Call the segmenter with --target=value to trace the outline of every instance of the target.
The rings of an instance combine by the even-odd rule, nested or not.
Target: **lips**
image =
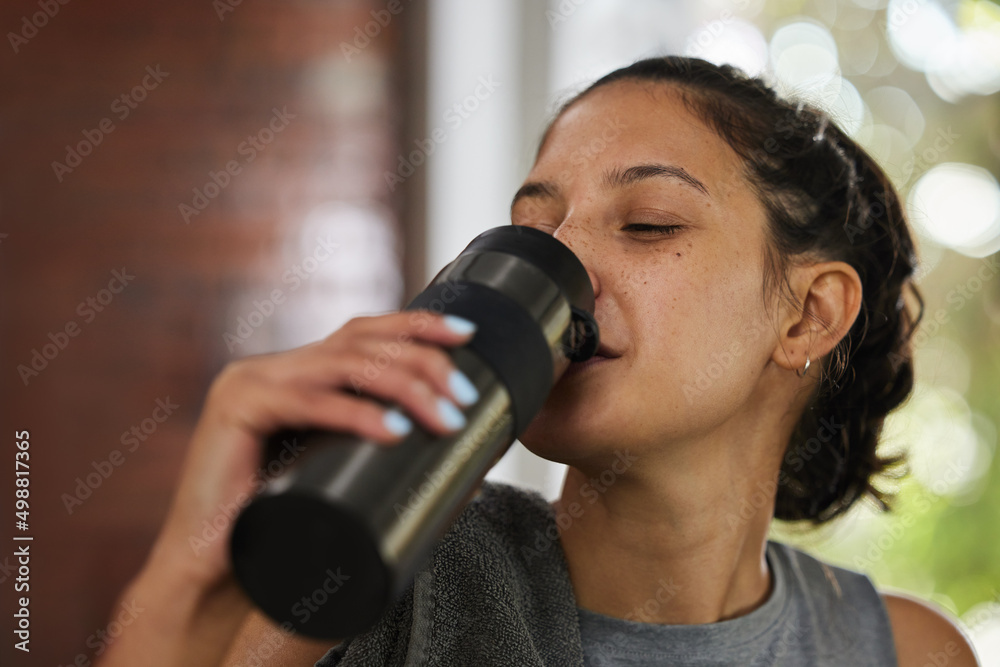
[[[621,356],[620,353],[615,352],[609,347],[602,343],[599,347],[595,355],[596,356],[600,356],[608,359],[612,359]]]
[[[609,347],[602,344],[598,349],[594,356],[587,360],[582,362],[572,362],[566,372],[566,374],[570,374],[605,363],[612,361],[620,356]]]

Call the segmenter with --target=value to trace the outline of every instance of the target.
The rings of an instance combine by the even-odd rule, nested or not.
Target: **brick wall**
[[[4,664],[61,665],[94,658],[116,594],[139,567],[165,513],[187,441],[210,378],[233,356],[299,344],[363,307],[374,310],[395,306],[403,291],[399,263],[406,240],[421,236],[397,223],[402,194],[388,192],[382,174],[394,164],[404,115],[399,109],[410,84],[399,64],[410,6],[349,59],[342,49],[385,3],[365,0],[267,2],[210,0],[146,3],[43,0],[42,4],[17,0],[0,8],[0,27],[7,35],[1,47],[0,147],[0,252],[3,419],[0,567]],[[13,430],[30,429],[30,509],[31,561],[31,658],[11,648]],[[298,290],[281,277],[308,257],[321,235],[339,249]],[[245,339],[234,345],[225,338],[276,288],[288,299]],[[162,424],[152,419],[158,401],[177,405]],[[134,426],[138,437],[121,439]]]

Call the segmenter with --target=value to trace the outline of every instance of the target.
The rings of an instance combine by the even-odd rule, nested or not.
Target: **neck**
[[[762,450],[756,447],[710,446],[701,445],[672,449],[669,456],[659,452],[628,456],[621,450],[601,468],[569,468],[560,499],[553,503],[578,605],[598,613],[646,623],[675,624],[711,623],[746,614],[765,602],[772,584],[764,555],[776,490],[774,461],[753,461],[750,452]]]

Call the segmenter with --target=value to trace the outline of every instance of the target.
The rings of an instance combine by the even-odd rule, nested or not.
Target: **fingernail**
[[[464,405],[470,405],[475,403],[479,398],[479,392],[470,380],[463,373],[456,369],[451,372],[449,376],[449,389],[458,402]]]
[[[412,429],[412,421],[404,415],[397,409],[391,409],[385,412],[383,419],[384,427],[395,435],[400,436],[408,434]]]
[[[439,398],[437,403],[439,416],[446,427],[452,430],[462,429],[466,423],[465,417],[455,405],[445,398]]]
[[[445,315],[443,319],[447,327],[456,334],[466,335],[474,332],[477,328],[476,324],[464,318],[453,315]]]

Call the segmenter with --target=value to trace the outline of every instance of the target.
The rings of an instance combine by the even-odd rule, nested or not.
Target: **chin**
[[[553,404],[549,401],[518,439],[530,451],[540,457],[552,461],[571,465],[576,461],[587,458],[595,453],[616,445],[626,431],[626,424],[616,425],[605,417],[616,419],[621,415],[608,415],[603,418],[599,410],[588,409],[582,404]]]

